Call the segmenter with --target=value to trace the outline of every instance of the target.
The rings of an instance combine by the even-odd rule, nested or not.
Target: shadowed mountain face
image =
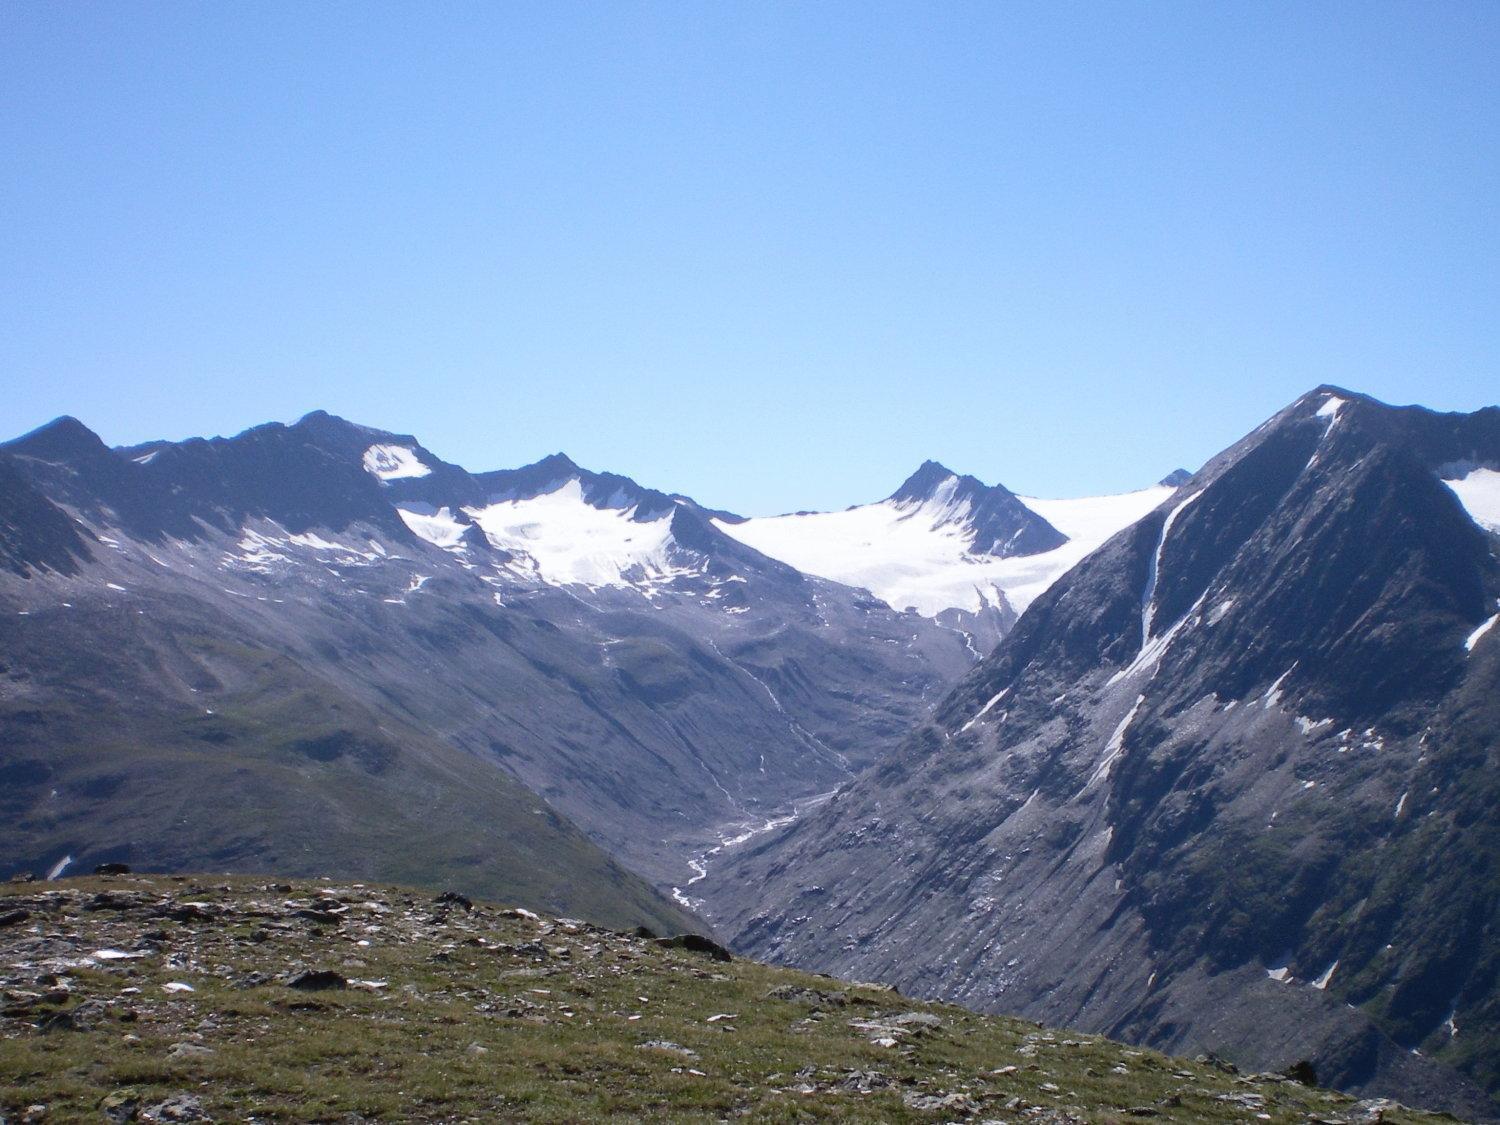
[[[46,869],[70,854],[78,865],[119,857],[146,868],[226,867],[440,882],[567,912],[679,928],[685,915],[599,853],[596,846],[667,891],[693,877],[692,858],[831,788],[923,714],[976,659],[964,634],[772,560],[722,533],[696,504],[554,457],[521,469],[476,475],[438,459],[410,436],[374,430],[319,412],[291,425],[265,424],[235,437],[110,449],[77,420],[62,419],[0,448],[0,764],[8,831],[0,842],[0,869]]]
[[[1310,1057],[1326,1082],[1474,1114],[1495,1113],[1500,1046],[1500,631],[1494,471],[1500,467],[1500,409],[1445,416],[1324,388],[1299,400],[1192,476],[1162,506],[1090,556],[1038,598],[999,647],[897,749],[806,818],[718,866],[701,886],[711,919],[746,951],[809,967],[1184,1051],[1213,1050],[1260,1069]]]
[[[1068,539],[1002,485],[988,486],[973,476],[956,474],[938,462],[926,461],[888,500],[893,504],[909,507],[932,505],[950,508],[969,536],[969,549],[974,554],[1002,558],[1043,553],[1061,547]]]

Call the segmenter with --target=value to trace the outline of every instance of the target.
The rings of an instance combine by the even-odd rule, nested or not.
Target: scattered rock
[[[840,1081],[835,1084],[835,1088],[844,1092],[865,1094],[889,1087],[894,1084],[892,1079],[878,1071],[870,1070],[851,1070]]]
[[[113,1125],[120,1125],[137,1119],[141,1105],[140,1095],[132,1089],[114,1091],[104,1097],[99,1104],[99,1108],[105,1120]]]
[[[1306,1059],[1295,1062],[1280,1072],[1286,1077],[1305,1086],[1314,1087],[1318,1085],[1317,1073],[1314,1064]]]
[[[1377,1125],[1390,1119],[1388,1115],[1392,1116],[1407,1112],[1407,1107],[1398,1102],[1383,1097],[1359,1101],[1355,1106],[1350,1120],[1358,1125]]]
[[[656,944],[665,948],[682,949],[691,952],[704,954],[717,961],[728,962],[732,960],[732,956],[728,950],[717,942],[698,934],[689,933],[667,938],[656,939]]]
[[[132,869],[128,864],[116,862],[109,862],[95,866],[93,873],[98,876],[110,876],[130,874]]]
[[[449,890],[441,893],[435,897],[434,903],[457,906],[466,911],[472,911],[473,903],[470,898],[458,892]]]
[[[942,1021],[938,1016],[928,1013],[911,1011],[890,1018],[885,1021],[893,1026],[918,1029],[935,1030],[942,1027]]]
[[[1195,1062],[1213,1067],[1223,1073],[1234,1075],[1239,1074],[1239,1068],[1233,1063],[1214,1053],[1196,1055]]]
[[[0,928],[16,925],[24,922],[31,917],[30,911],[25,909],[18,909],[0,913]]]
[[[124,911],[135,909],[147,905],[150,901],[145,895],[122,892],[99,892],[91,897],[81,908],[88,913],[107,910]]]
[[[836,1007],[844,1007],[849,1001],[848,995],[841,991],[829,991],[790,984],[782,984],[771,989],[767,994],[767,998],[806,1004],[815,1008]]]
[[[698,1053],[691,1049],[667,1040],[652,1040],[637,1045],[638,1049],[646,1049],[663,1051],[677,1054],[690,1058],[698,1058]]]
[[[100,1001],[90,999],[69,1010],[50,1012],[43,1016],[36,1025],[39,1030],[47,1032],[58,1031],[88,1031],[98,1025],[108,1014],[108,1007]]]
[[[318,908],[301,908],[293,911],[293,916],[307,920],[319,925],[339,925],[342,916],[330,910]]]
[[[199,1044],[187,1042],[178,1042],[169,1047],[167,1052],[168,1056],[175,1059],[198,1058],[210,1056],[215,1052],[210,1048]]]
[[[344,989],[348,987],[348,980],[342,975],[334,970],[306,970],[295,975],[287,983],[287,987],[303,991],[314,991]]]
[[[211,1119],[195,1096],[185,1094],[177,1094],[142,1111],[141,1117],[147,1121],[160,1122],[206,1121]]]
[[[913,1091],[903,1093],[903,1102],[907,1107],[915,1110],[932,1112],[942,1111],[972,1114],[978,1107],[973,1098],[964,1093],[934,1094],[925,1094]]]

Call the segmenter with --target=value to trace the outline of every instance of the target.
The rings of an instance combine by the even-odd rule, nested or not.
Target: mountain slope
[[[13,628],[71,620],[5,652],[13,684],[55,683],[62,695],[27,734],[32,755],[44,762],[74,754],[73,719],[110,728],[129,704],[171,728],[182,705],[227,714],[244,669],[227,678],[183,681],[163,652],[193,649],[204,636],[247,647],[248,668],[272,659],[377,726],[420,733],[464,768],[520,781],[624,863],[669,888],[691,878],[693,857],[829,789],[917,718],[975,659],[966,636],[932,621],[892,611],[861,592],[804,575],[722,534],[697,505],[555,457],[522,469],[475,475],[442,461],[410,436],[362,427],[319,411],[292,425],[268,424],[231,438],[109,449],[77,421],[65,418],[2,448],[0,470],[15,470],[0,545],[14,563],[0,580],[0,618]],[[107,806],[135,804],[135,788],[60,817],[57,832],[8,842],[0,862],[41,864],[44,849],[87,840]],[[129,700],[116,691],[122,669],[96,658],[107,637],[134,686]],[[51,816],[43,787],[25,789],[25,816]],[[395,832],[371,855],[405,863]],[[227,845],[208,834],[191,836],[200,855]],[[4,709],[25,692],[0,696],[0,724],[24,722]],[[157,631],[119,631],[117,622],[132,618]],[[188,862],[186,837],[173,862]],[[151,846],[165,849],[161,824]]]
[[[1082,562],[1035,601],[1010,635],[899,749],[804,820],[720,865],[702,889],[714,921],[745,950],[810,967],[892,981],[914,992],[1116,1034],[1173,1050],[1215,1049],[1258,1068],[1310,1056],[1321,1074],[1350,1089],[1392,1092],[1470,1113],[1495,1112],[1474,1085],[1500,1090],[1496,928],[1500,921],[1500,642],[1491,628],[1500,592],[1495,538],[1479,523],[1486,472],[1500,463],[1500,410],[1444,416],[1323,388],[1296,402],[1194,475],[1171,499]]]
[[[700,1121],[742,1116],[752,1120],[916,1121],[1011,1115],[1063,1124],[1148,1116],[1170,1122],[1270,1121],[1412,1125],[1435,1118],[1391,1104],[1361,1103],[1275,1075],[1238,1076],[1205,1060],[1194,1062],[952,1008],[913,1003],[886,989],[807,976],[562,919],[384,885],[124,876],[0,888],[0,1114],[15,1120],[311,1120]]]
[[[39,872],[122,860],[153,871],[209,866],[219,870],[400,878],[442,884],[606,922],[681,930],[698,924],[614,861],[508,775],[343,691],[242,616],[230,618],[187,594],[75,589],[68,604],[0,615],[0,742],[0,819],[5,820],[4,863],[8,869]]]

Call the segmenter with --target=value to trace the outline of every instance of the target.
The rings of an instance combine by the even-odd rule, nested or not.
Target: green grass
[[[102,1099],[123,1090],[146,1106],[178,1093],[192,1093],[216,1119],[275,1121],[337,1120],[352,1114],[381,1120],[676,1121],[918,1121],[1014,1117],[1027,1106],[1096,1122],[1130,1121],[1132,1108],[1149,1107],[1164,1121],[1335,1120],[1353,1104],[1341,1095],[1265,1078],[1247,1078],[1094,1037],[1042,1030],[1034,1024],[908,1000],[879,987],[852,985],[739,960],[727,964],[596,927],[534,920],[493,907],[440,911],[426,894],[387,887],[300,883],[280,892],[258,878],[126,877],[0,887],[0,904],[31,901],[33,917],[0,931],[7,1004],[27,1011],[0,1021],[0,1114],[18,1116],[30,1105],[44,1105],[50,1121],[97,1121]],[[286,987],[285,976],[304,967],[332,968],[352,979],[386,981],[385,987],[305,993]],[[940,1026],[901,1033],[895,1046],[880,1046],[850,1021],[880,1021],[915,1012],[936,1015]],[[38,1030],[40,1012],[75,1009],[90,1000],[104,1005],[88,1030]],[[220,914],[211,922],[173,922],[152,914],[167,897],[208,903]],[[282,904],[323,897],[347,908],[338,926],[315,926]],[[41,973],[67,964],[68,998],[60,1004],[24,1000]],[[83,911],[94,892],[105,890],[143,895],[138,909]],[[151,955],[131,961],[85,961],[101,947],[130,950],[155,930]],[[842,994],[838,1003],[775,995],[789,987]],[[943,1110],[921,1109],[921,1097],[963,1096]],[[642,1047],[651,1040],[670,1040],[694,1055]],[[208,1054],[173,1057],[177,1043],[208,1048]],[[852,1071],[866,1074],[867,1094],[847,1088]],[[163,991],[169,980],[192,984],[190,994]],[[1386,1121],[1436,1120],[1403,1110]],[[251,971],[281,979],[246,986]],[[1263,1108],[1223,1099],[1264,1098]]]

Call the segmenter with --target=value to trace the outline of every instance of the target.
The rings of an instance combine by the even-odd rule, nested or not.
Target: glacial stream
[[[837,790],[831,790],[793,801],[786,812],[772,816],[762,821],[736,821],[724,827],[716,845],[688,859],[686,864],[694,873],[684,886],[674,886],[671,891],[673,899],[687,909],[700,912],[705,900],[690,897],[685,890],[704,879],[708,873],[710,860],[726,851],[740,846],[756,838],[793,823],[808,811],[828,801]]]

